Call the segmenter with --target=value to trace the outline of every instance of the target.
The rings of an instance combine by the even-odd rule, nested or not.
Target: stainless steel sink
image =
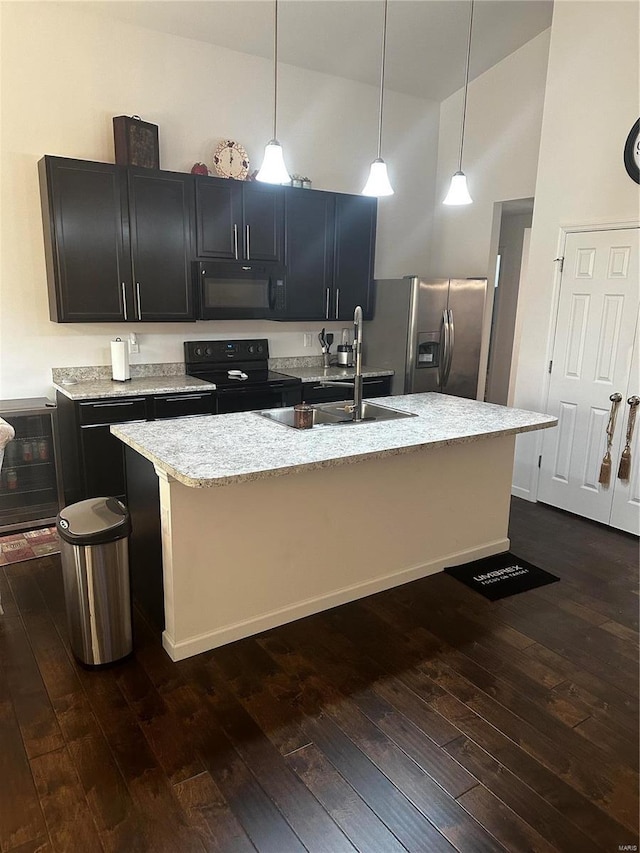
[[[353,421],[353,401],[342,401],[334,403],[319,404],[313,405],[313,427],[345,426],[384,421],[417,416],[412,413],[397,410],[366,401],[362,403],[363,415],[361,420]],[[289,427],[298,429],[294,422],[294,407],[258,411],[255,414]]]

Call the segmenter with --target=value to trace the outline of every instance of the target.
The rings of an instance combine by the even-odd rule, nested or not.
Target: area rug
[[[58,536],[54,527],[48,527],[15,534],[11,534],[0,537],[0,566],[54,554],[60,551]]]
[[[444,569],[445,572],[491,601],[494,601],[545,585],[559,581],[560,578],[510,553],[506,552],[459,566]]]

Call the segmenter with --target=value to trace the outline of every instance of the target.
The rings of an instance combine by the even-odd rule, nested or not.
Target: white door
[[[613,498],[610,522],[616,528],[640,535],[640,441],[638,437],[640,429],[640,407],[636,412],[636,423],[631,444],[631,471],[629,479],[624,481],[616,478],[613,493]],[[620,406],[620,442],[624,445],[630,410],[629,399],[633,397],[640,397],[640,313],[639,311],[629,380],[623,402]],[[617,474],[621,452],[612,461],[612,477]]]
[[[547,411],[560,419],[557,428],[545,432],[538,497],[541,501],[601,522],[610,523],[619,456],[623,446],[622,435],[628,407],[626,403],[638,310],[639,252],[640,228],[574,233],[567,235]],[[618,392],[623,398],[619,407],[612,451],[612,473],[609,488],[598,483],[601,462],[606,449],[606,429],[611,405],[609,396]]]

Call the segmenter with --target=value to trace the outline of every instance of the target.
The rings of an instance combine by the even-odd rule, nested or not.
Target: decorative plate
[[[232,140],[227,140],[222,141],[217,147],[214,153],[213,161],[215,170],[221,177],[241,180],[245,180],[249,171],[249,159],[245,148],[240,144]]]

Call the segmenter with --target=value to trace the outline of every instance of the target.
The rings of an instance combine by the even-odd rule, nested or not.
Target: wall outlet
[[[130,354],[135,354],[139,353],[139,344],[135,333],[130,333],[129,338],[129,350]]]
[[[305,348],[313,347],[312,346],[312,333],[308,332],[307,332],[303,334],[303,344]]]

